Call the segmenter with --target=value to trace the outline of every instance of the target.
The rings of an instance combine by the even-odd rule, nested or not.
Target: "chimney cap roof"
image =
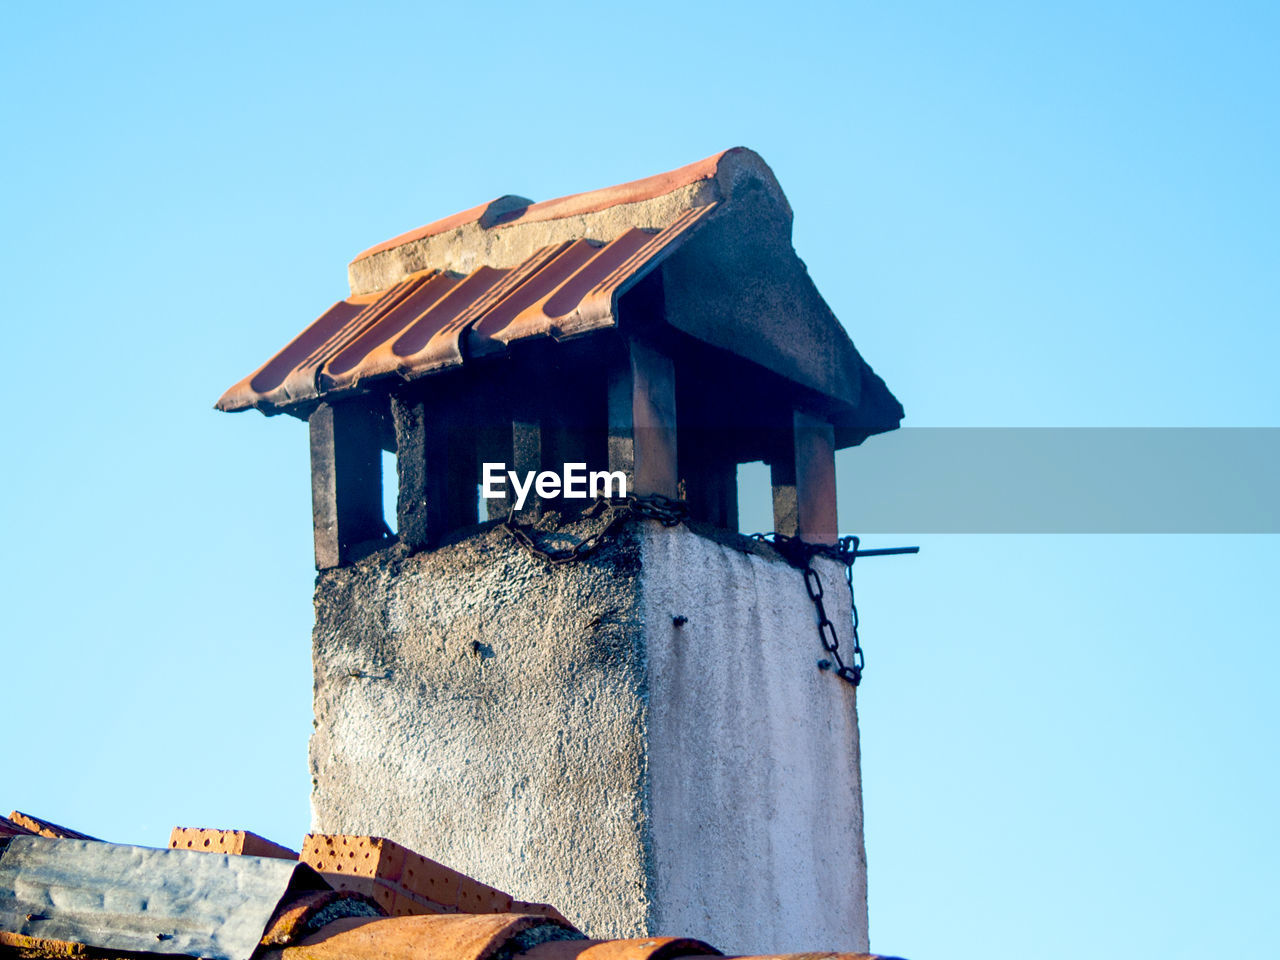
[[[744,358],[812,392],[850,443],[899,425],[902,407],[864,362],[791,247],[792,211],[771,170],[756,153],[740,146],[675,170],[625,184],[537,203],[507,195],[401,235],[363,251],[348,266],[352,295],[334,304],[273,357],[226,392],[216,406],[228,412],[251,408],[304,415],[319,400],[375,389],[505,353],[513,342],[541,338],[568,340],[619,326],[619,300],[643,278],[661,270],[665,324],[690,337]]]

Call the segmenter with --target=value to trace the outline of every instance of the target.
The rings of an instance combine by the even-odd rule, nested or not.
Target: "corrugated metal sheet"
[[[286,891],[325,888],[324,882],[307,866],[285,860],[148,848],[81,840],[13,837],[0,852],[0,930],[26,936],[77,943],[105,949],[207,957],[216,960],[249,960]]]
[[[358,387],[367,381],[390,376],[410,378],[463,364],[467,359],[499,354],[515,341],[538,337],[565,339],[615,325],[617,297],[671,253],[717,204],[712,203],[689,210],[657,234],[633,229],[603,245],[585,239],[545,247],[511,270],[481,267],[462,278],[432,270],[412,275],[378,295],[353,297],[336,303],[263,366],[227,391],[216,406],[229,412],[253,407],[278,409]]]

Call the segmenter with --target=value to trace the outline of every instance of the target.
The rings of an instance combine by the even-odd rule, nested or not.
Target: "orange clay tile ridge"
[[[500,960],[517,952],[526,936],[541,934],[549,924],[541,918],[508,914],[474,915],[402,916],[373,920],[349,919],[335,921],[296,945],[284,948],[278,956],[283,960]],[[570,928],[560,935],[581,937]]]
[[[292,899],[284,898],[269,922],[260,942],[263,947],[286,946],[317,932],[333,920],[351,916],[385,916],[385,912],[368,902],[365,897],[348,891],[329,890],[304,891]]]
[[[704,942],[686,938],[662,937],[605,941],[584,939],[571,928],[549,927],[537,917],[502,914],[494,915],[447,915],[372,919],[350,918],[336,921],[280,951],[265,954],[263,960],[675,960],[679,958],[709,958],[723,955]],[[808,952],[727,960],[893,960],[863,953]]]
[[[549,244],[508,270],[482,266],[463,276],[428,269],[406,277],[378,295],[361,295],[338,301],[266,363],[225,392],[217,404],[218,410],[279,409],[358,389],[369,381],[387,378],[408,378],[463,365],[465,361],[504,354],[512,343],[539,338],[567,339],[615,325],[615,302],[622,291],[671,253],[717,204],[710,203],[676,216],[667,227],[654,233],[632,228],[607,243],[582,239]]]
[[[571,924],[560,911],[550,904],[518,900],[514,900],[510,909],[510,913],[539,916],[567,925]]]
[[[171,833],[169,845],[170,849],[187,849],[193,851],[298,860],[298,853],[249,831],[175,827]]]
[[[593,213],[613,206],[650,200],[690,184],[715,177],[722,160],[728,155],[746,149],[737,147],[674,170],[622,184],[536,203],[508,195],[405,233],[366,249],[355,257],[357,261],[411,242],[440,234],[468,223],[478,223],[486,228],[508,226],[515,223],[529,223]]]
[[[531,949],[526,955],[531,960],[614,960],[675,960],[673,958],[719,956],[719,951],[705,942],[696,939],[675,937],[652,937],[640,939],[612,940],[567,940],[547,942]]]
[[[97,840],[97,838],[23,813],[15,810],[10,815],[8,819],[33,834],[55,839],[63,838],[68,839],[91,840]]]
[[[722,957],[722,953],[691,952],[683,945],[700,943],[680,938],[660,938],[602,941],[555,941],[539,945],[514,956],[520,960],[671,960],[671,958]],[[898,958],[872,954],[817,951],[791,954],[773,954],[754,956],[727,956],[724,960],[902,960]],[[669,942],[675,940],[680,946],[673,949]]]

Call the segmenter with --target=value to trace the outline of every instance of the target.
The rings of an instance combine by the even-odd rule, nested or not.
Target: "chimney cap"
[[[645,277],[661,272],[663,322],[683,334],[742,357],[802,387],[831,417],[847,445],[898,426],[903,408],[861,358],[791,247],[792,211],[770,169],[757,154],[740,146],[673,171],[616,186],[537,203],[509,194],[364,250],[349,266],[352,295],[334,304],[266,363],[225,392],[216,407],[227,412],[253,408],[304,416],[317,401],[375,390],[506,353],[512,343],[540,338],[564,341],[619,327],[619,301]]]

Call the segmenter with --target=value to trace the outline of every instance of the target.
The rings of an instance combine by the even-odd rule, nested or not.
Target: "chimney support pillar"
[[[674,365],[670,357],[643,343],[630,341],[625,359],[614,370],[608,384],[608,455],[610,471],[621,471],[627,474],[629,493],[640,496],[657,494],[672,498],[678,497],[677,439]]]
[[[787,442],[770,465],[774,515],[774,530],[816,544],[834,544],[838,538],[834,429],[831,423],[800,410],[793,410]]]
[[[381,481],[381,427],[377,411],[366,403],[346,402],[342,403],[321,403],[309,416],[315,558],[316,568],[322,570],[338,566],[351,559],[353,549],[357,544],[382,538],[386,530],[382,512]]]
[[[397,508],[397,532],[401,542],[414,550],[435,547],[447,532],[477,522],[477,500],[474,443],[469,447],[462,433],[457,399],[447,395],[414,392],[392,398],[392,414],[396,439],[398,485]]]

